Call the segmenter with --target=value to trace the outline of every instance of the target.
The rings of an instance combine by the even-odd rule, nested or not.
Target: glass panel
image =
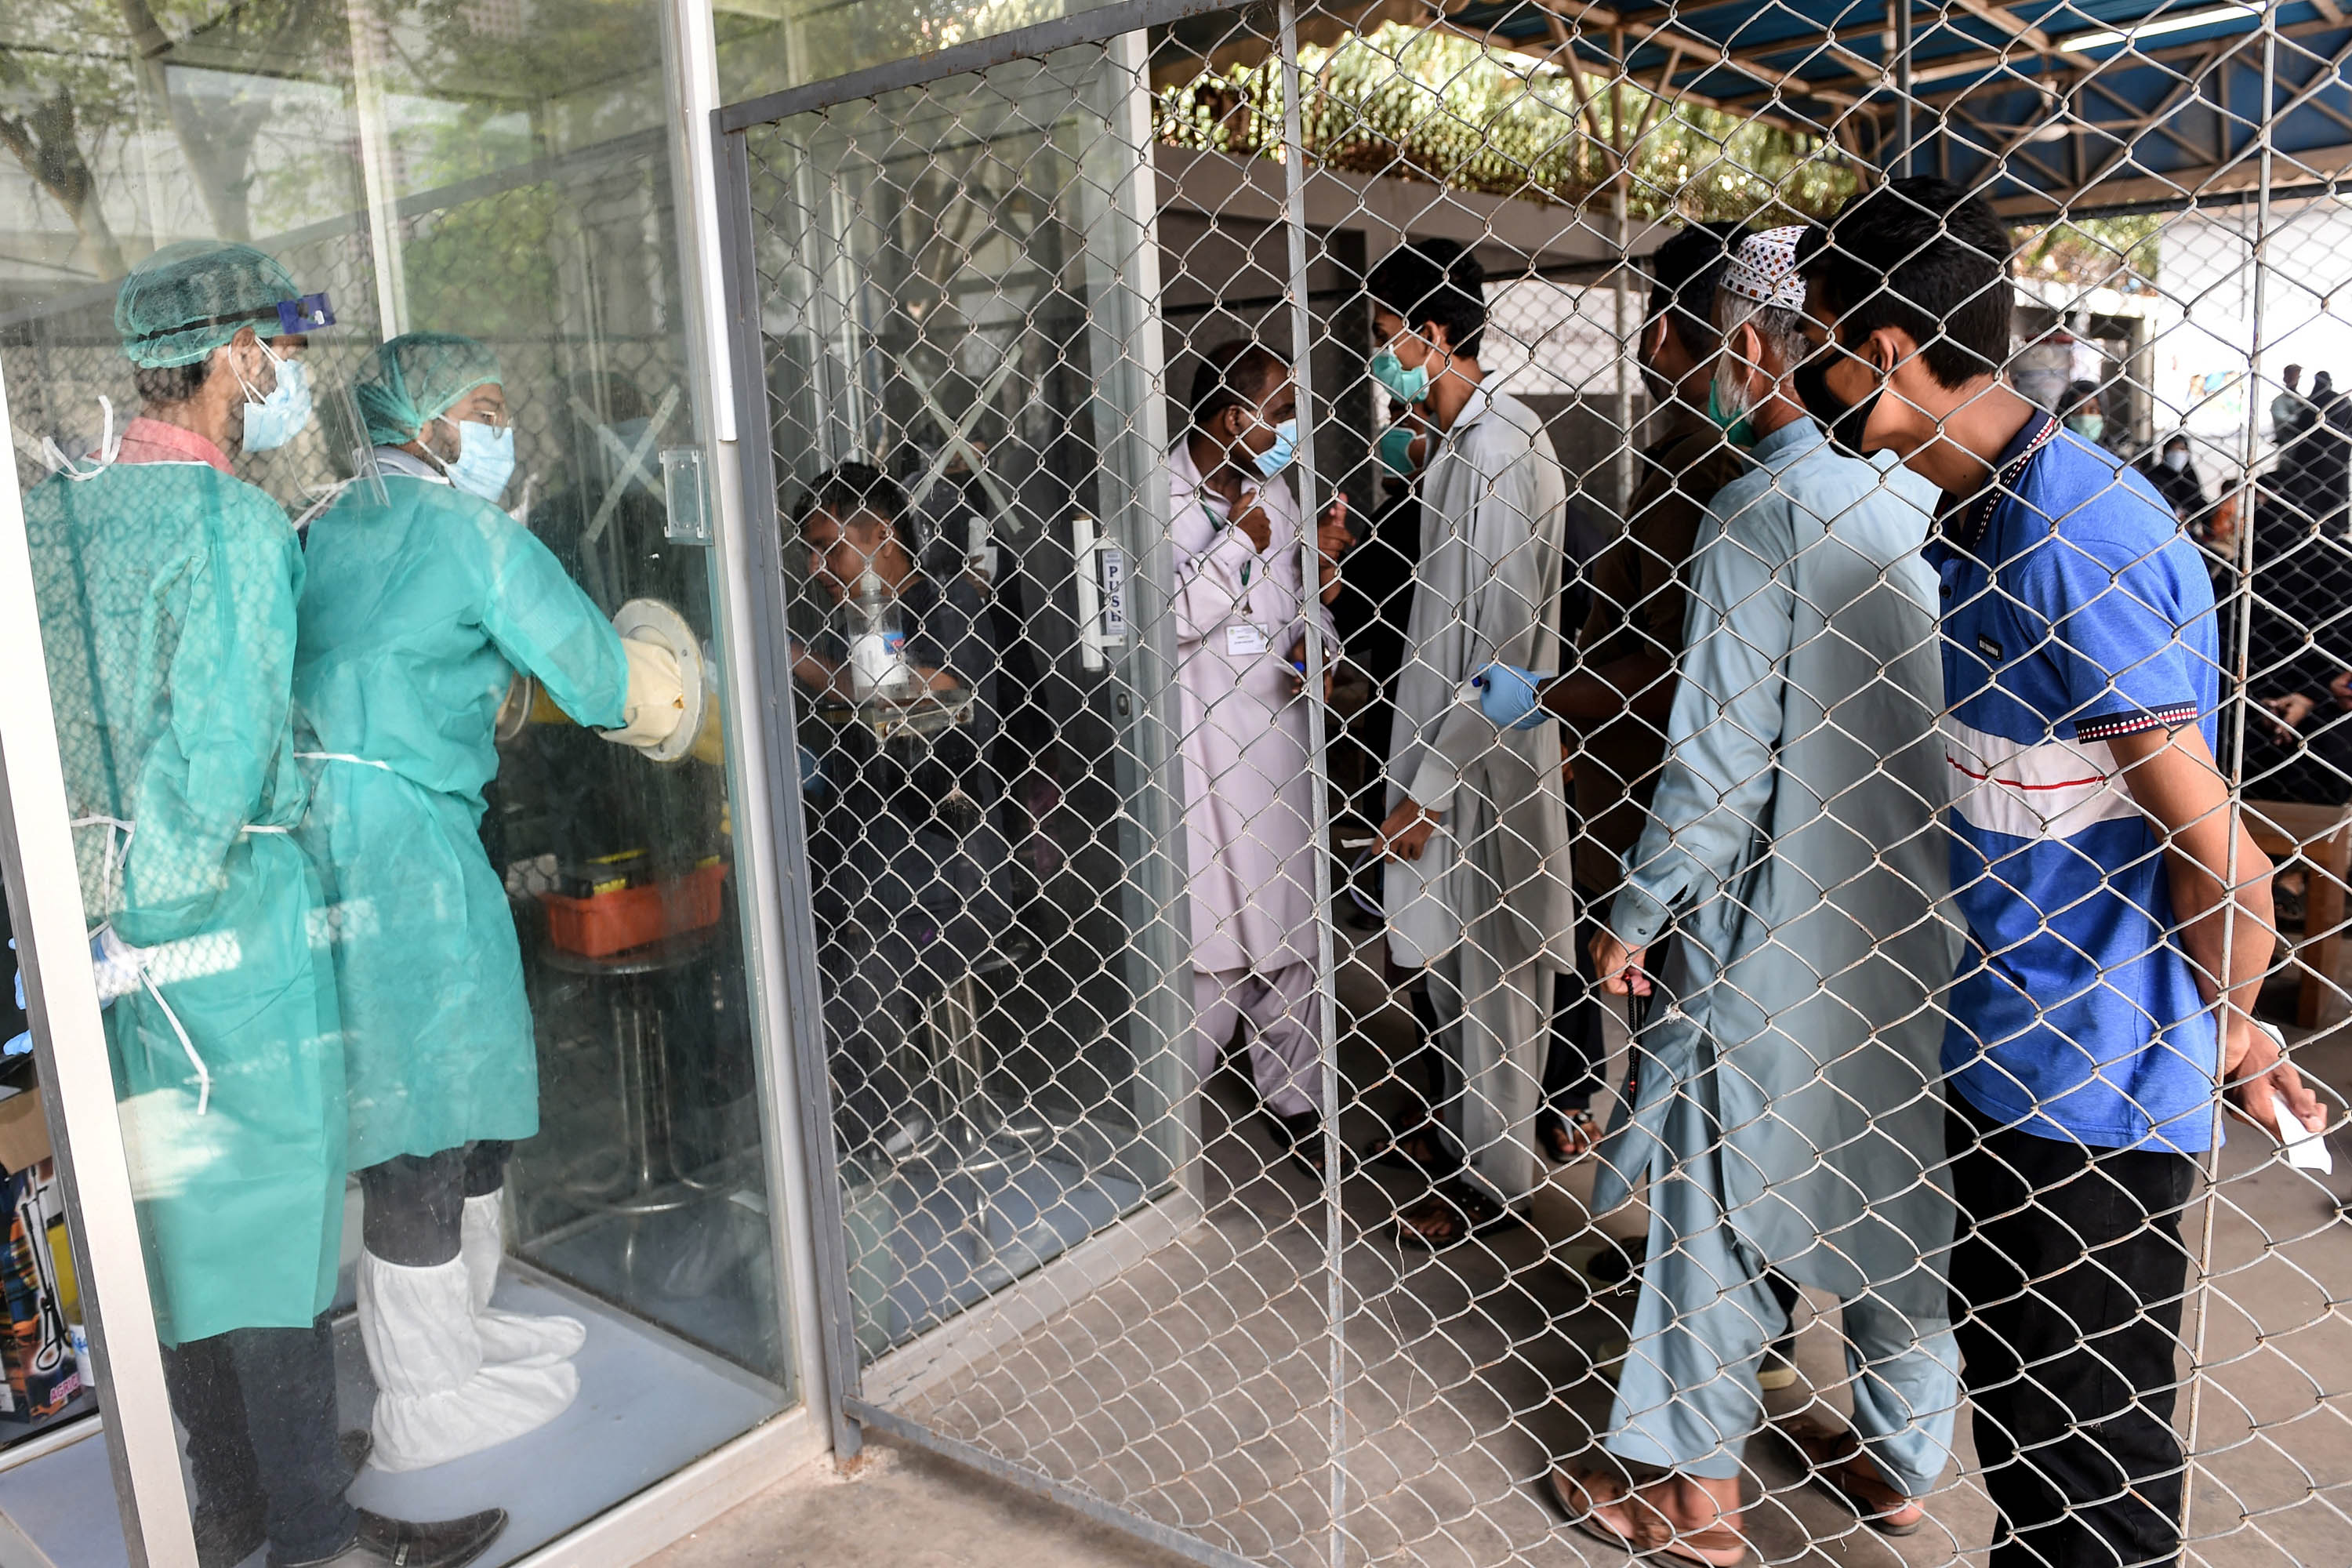
[[[866,0],[715,0],[721,101],[737,101],[758,94],[838,77],[848,72],[1003,33],[1094,8],[1108,0],[908,0],[908,4],[877,5]]]
[[[359,1527],[351,1505],[415,1521],[510,1510],[484,1562],[511,1560],[783,1408],[793,1396],[730,807],[711,557],[699,520],[670,515],[663,475],[697,449],[658,0],[337,0],[336,4],[25,0],[0,16],[0,115],[28,129],[0,162],[0,342],[91,928],[144,965],[107,1014],[151,1268],[207,1552],[315,1559]],[[304,1501],[267,1513],[236,1455],[250,1440],[272,1498]],[[334,321],[279,317],[276,302],[323,292]]]
[[[1140,153],[1124,128],[1132,77],[1094,47],[789,121],[752,133],[772,413],[783,510],[819,956],[861,1348],[869,1357],[940,1321],[1167,1190],[1182,1151],[1172,1037],[1189,1023],[1189,955],[1175,937],[1159,700],[1168,666],[1139,630],[1157,624],[1112,595],[1129,565],[1153,572],[1166,528],[1155,510],[1157,331],[1131,270],[1149,232],[1129,204]]]

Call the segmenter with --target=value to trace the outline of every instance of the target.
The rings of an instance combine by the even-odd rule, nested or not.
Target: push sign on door
[[[1102,625],[1104,641],[1108,644],[1123,644],[1129,632],[1124,602],[1125,566],[1123,548],[1104,543],[1099,547],[1098,557],[1103,600]]]

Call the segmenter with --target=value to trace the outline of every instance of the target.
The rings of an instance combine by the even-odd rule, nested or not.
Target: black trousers
[[[1590,919],[1579,921],[1576,934],[1576,970],[1556,974],[1550,1039],[1542,1077],[1542,1102],[1548,1110],[1562,1115],[1589,1108],[1593,1092],[1600,1088],[1599,1069],[1605,1057],[1603,1005],[1589,943],[1600,927]]]
[[[1954,1193],[1962,1218],[1951,1265],[1955,1321],[1980,1463],[1998,1517],[1989,1568],[2167,1568],[2179,1560],[2184,1458],[2173,1424],[2188,1260],[2179,1219],[2195,1184],[2196,1163],[2185,1154],[2143,1150],[2093,1150],[1999,1126],[1955,1096],[1948,1123]]]
[[[186,1454],[194,1486],[194,1508],[240,1529],[259,1521],[276,1563],[311,1563],[341,1552],[356,1535],[359,1519],[344,1495],[353,1478],[339,1453],[332,1339],[329,1321],[323,1315],[307,1329],[241,1329],[163,1349],[163,1359],[171,1406],[187,1435]]]
[[[461,1252],[464,1200],[499,1190],[512,1143],[501,1141],[484,1141],[424,1156],[399,1156],[359,1172],[363,1199],[362,1241],[366,1250],[386,1262],[404,1267],[433,1267],[454,1261]]]

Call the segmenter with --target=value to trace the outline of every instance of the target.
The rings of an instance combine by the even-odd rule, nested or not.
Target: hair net
[[[162,368],[194,363],[231,341],[238,331],[250,326],[261,338],[279,337],[286,330],[275,307],[300,295],[291,277],[276,259],[251,246],[210,240],[179,242],[155,251],[130,271],[118,292],[114,320],[126,353],[139,367]]]
[[[353,387],[372,443],[399,445],[416,439],[421,430],[478,386],[503,380],[496,353],[477,340],[452,333],[417,332],[404,335],[381,345]]]

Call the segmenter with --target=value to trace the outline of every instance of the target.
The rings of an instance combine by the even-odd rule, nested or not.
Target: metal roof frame
[[[1982,190],[2007,216],[2021,219],[2094,211],[2174,209],[2234,200],[2260,183],[2259,157],[2268,152],[2273,192],[2323,195],[2352,184],[2352,21],[2336,0],[2250,0],[2245,9],[2132,42],[2133,29],[2216,11],[2213,0],[1958,0],[1933,8],[1895,0],[1727,0],[1606,5],[1580,0],[1433,0],[1433,21],[1451,31],[1639,83],[1666,97],[1755,115],[1831,139],[1882,170],[1931,172]],[[2128,36],[2104,45],[2085,41],[2101,31]],[[2262,105],[2269,48],[2270,104]]]

